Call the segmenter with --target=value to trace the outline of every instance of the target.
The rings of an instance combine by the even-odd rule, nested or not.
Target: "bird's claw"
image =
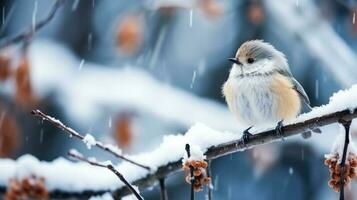
[[[248,144],[246,143],[248,142],[252,135],[249,131],[253,126],[250,126],[250,127],[243,131],[243,133],[242,140],[244,144]]]
[[[277,126],[275,128],[276,134],[281,137],[284,137],[284,133],[282,129],[283,125],[283,120],[280,120],[277,124]]]

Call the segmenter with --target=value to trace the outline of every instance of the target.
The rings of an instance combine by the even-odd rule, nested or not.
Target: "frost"
[[[88,149],[91,149],[92,146],[96,145],[96,141],[94,137],[90,134],[86,134],[84,138],[83,137],[83,141],[86,145]]]

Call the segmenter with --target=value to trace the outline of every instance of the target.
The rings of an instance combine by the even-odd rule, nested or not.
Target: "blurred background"
[[[227,60],[245,40],[264,39],[286,54],[293,74],[306,90],[313,106],[326,104],[333,93],[357,83],[357,25],[356,20],[357,0],[290,0],[280,1],[258,0],[133,0],[127,1],[105,0],[67,0],[51,21],[32,38],[25,46],[21,43],[0,49],[0,157],[14,159],[24,154],[32,154],[42,160],[50,161],[65,154],[72,147],[102,159],[114,158],[94,149],[89,152],[82,143],[70,139],[55,128],[30,116],[31,109],[40,109],[82,133],[91,133],[99,140],[117,145],[129,154],[153,150],[162,142],[162,135],[184,133],[196,122],[201,122],[217,130],[240,132],[242,128],[227,109],[221,94],[221,87],[228,76],[231,65]],[[266,145],[215,160],[212,164],[214,199],[336,199],[337,195],[327,185],[329,177],[328,169],[323,164],[324,154],[328,153],[337,130],[335,124],[322,129],[330,134],[313,136],[312,140],[302,140],[299,136],[278,144]],[[0,42],[30,28],[38,21],[46,17],[55,1],[49,0],[1,0]],[[189,190],[181,173],[168,179],[169,199],[187,199]],[[156,187],[142,192],[146,199],[159,199]],[[357,199],[356,184],[352,183],[348,191],[348,199]],[[199,193],[197,199],[205,199],[204,193]]]

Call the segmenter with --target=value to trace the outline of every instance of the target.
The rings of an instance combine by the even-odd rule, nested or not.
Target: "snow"
[[[114,200],[114,199],[110,193],[106,193],[100,196],[94,196],[89,199],[90,200]]]
[[[334,141],[330,154],[326,154],[325,157],[327,159],[331,158],[338,153],[339,157],[338,163],[341,163],[342,159],[343,152],[345,139],[345,131],[346,131],[343,125],[339,125],[340,131],[339,129],[339,133]],[[345,155],[349,155],[351,153],[357,155],[357,149],[351,137],[351,131],[350,129],[349,138],[349,144],[347,150],[347,154]]]
[[[206,157],[205,155],[204,157],[204,152],[201,150],[199,146],[195,145],[190,145],[190,154],[191,154],[189,158],[188,157],[187,152],[184,153],[182,162],[185,163],[185,162],[194,160],[203,161]]]
[[[86,163],[78,162],[74,163],[63,158],[59,158],[51,162],[42,162],[30,155],[24,155],[16,160],[4,159],[0,159],[0,187],[8,184],[9,179],[16,176],[25,176],[31,174],[46,178],[46,186],[50,191],[56,189],[67,191],[75,191],[92,190],[96,191],[101,190],[105,190],[112,191],[125,185],[114,175],[108,169],[92,166]],[[184,147],[188,142],[192,147],[192,156],[198,155],[202,156],[201,152],[205,152],[210,146],[230,141],[234,139],[238,139],[237,134],[226,132],[220,132],[212,129],[202,124],[196,124],[184,135],[178,134],[165,136],[160,146],[153,151],[130,156],[128,157],[152,168],[151,172],[127,162],[123,162],[115,166],[118,171],[122,173],[125,178],[130,182],[134,181],[156,171],[159,166],[165,165],[171,162],[175,162],[181,159],[186,152]]]
[[[83,156],[78,150],[74,149],[70,149],[69,152],[71,154],[75,156],[82,157]]]
[[[84,138],[83,137],[83,141],[86,145],[88,149],[91,149],[92,146],[96,145],[97,142],[96,141],[94,137],[90,134],[86,134]]]
[[[297,117],[298,118],[292,121],[294,123],[305,121],[305,120],[317,117],[331,113],[341,111],[347,109],[349,109],[352,113],[357,107],[357,84],[351,86],[351,88],[339,91],[333,94],[333,95],[330,99],[328,104],[313,108],[311,112],[303,114]]]

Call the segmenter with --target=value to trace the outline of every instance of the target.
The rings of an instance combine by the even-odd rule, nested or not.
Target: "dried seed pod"
[[[49,195],[48,191],[45,186],[45,179],[41,177],[39,178],[33,175],[32,176],[26,177],[21,180],[13,179],[10,180],[9,186],[4,197],[5,200],[12,200],[31,199],[40,199],[42,200],[49,199]]]
[[[207,177],[207,173],[206,169],[208,165],[207,162],[199,160],[189,160],[184,163],[183,164],[182,168],[186,173],[187,174],[185,178],[186,182],[190,184],[192,183],[191,181],[193,181],[193,184],[194,189],[196,192],[201,191],[202,191],[203,187],[203,185],[207,185],[210,183],[210,179],[211,178]],[[191,166],[193,169],[193,179],[191,177],[191,172],[190,174]]]
[[[350,183],[352,179],[356,177],[356,165],[357,157],[354,153],[349,153],[347,158],[346,159],[345,167],[344,165],[342,168],[338,162],[339,156],[336,152],[336,154],[327,156],[329,157],[324,162],[329,168],[330,174],[330,178],[331,178],[328,184],[334,191],[339,192],[341,184],[345,186],[349,184]],[[342,170],[344,173],[344,178],[342,182],[342,184],[340,179]]]

